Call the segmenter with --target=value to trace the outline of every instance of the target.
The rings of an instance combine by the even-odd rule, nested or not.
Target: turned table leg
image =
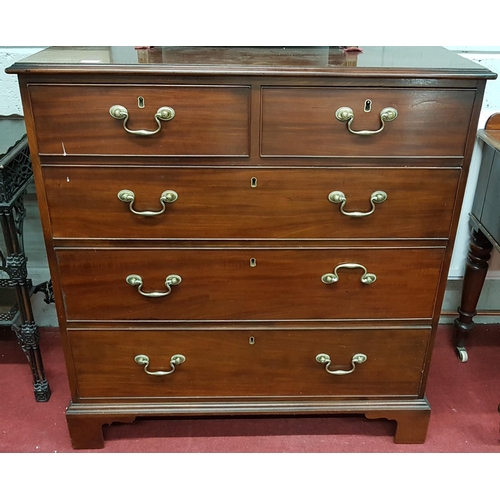
[[[474,326],[473,318],[477,313],[476,308],[486,276],[488,268],[488,264],[493,246],[486,237],[480,230],[473,230],[471,234],[469,250],[467,258],[462,293],[461,304],[458,309],[459,317],[454,321],[455,331],[455,344],[461,361],[466,363],[468,356],[465,347],[465,343]]]

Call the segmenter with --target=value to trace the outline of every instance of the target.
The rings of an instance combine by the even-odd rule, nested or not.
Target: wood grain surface
[[[251,332],[229,331],[214,332],[108,331],[72,331],[69,336],[76,367],[78,392],[81,399],[106,397],[112,399],[123,397],[146,398],[226,397],[292,396],[299,397],[312,396],[319,398],[326,396],[417,396],[429,330],[361,330],[309,332],[297,331]],[[187,358],[172,374],[164,376],[152,376],[145,373],[142,367],[134,362],[134,356],[145,353],[150,359],[149,371],[171,371],[170,359],[173,354],[182,354]],[[368,357],[364,363],[356,365],[354,372],[346,375],[332,375],[326,372],[325,365],[316,362],[316,354],[327,353],[331,359],[330,370],[351,371],[351,358],[359,352]],[[251,336],[254,344],[248,343]]]
[[[447,238],[454,206],[454,195],[460,175],[460,169],[313,168],[260,169],[256,168],[163,168],[129,167],[124,168],[44,167],[43,172],[54,238],[198,239],[299,238],[347,239],[428,238]],[[133,209],[137,211],[161,211],[160,196],[164,190],[172,189],[180,196],[175,203],[168,204],[165,213],[154,217],[132,214],[128,203],[120,202],[116,194],[123,189],[133,190],[135,197]],[[382,189],[388,197],[384,203],[376,204],[374,214],[356,219],[341,213],[339,204],[332,204],[327,197],[331,191],[343,191],[347,200],[343,211],[369,212],[371,194]]]

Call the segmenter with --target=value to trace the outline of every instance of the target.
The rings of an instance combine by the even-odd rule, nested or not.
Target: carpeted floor
[[[265,418],[138,419],[132,424],[115,424],[104,427],[105,447],[101,450],[80,450],[76,453],[146,453],[150,452],[189,453],[329,453],[338,452],[393,453],[461,453],[495,453],[500,451],[500,415],[497,411],[500,400],[500,325],[478,325],[474,336],[469,343],[469,362],[460,364],[451,345],[451,327],[442,325],[439,329],[428,382],[427,396],[432,408],[430,424],[426,443],[422,445],[397,445],[392,442],[396,423],[385,420],[369,420],[361,416]],[[0,452],[37,453],[61,453],[76,452],[71,446],[65,420],[65,409],[70,397],[58,330],[42,330],[41,346],[46,374],[52,389],[52,397],[48,403],[36,403],[33,396],[30,370],[13,334],[5,331],[0,334]]]

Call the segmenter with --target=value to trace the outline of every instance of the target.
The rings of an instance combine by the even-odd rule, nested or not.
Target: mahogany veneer
[[[485,84],[495,74],[442,48],[366,47],[357,57],[333,47],[297,48],[99,48],[52,48],[19,62],[7,71],[18,73],[72,396],[66,415],[74,448],[103,447],[102,424],[133,421],[137,416],[250,415],[363,413],[367,417],[397,419],[396,443],[423,443],[430,415],[425,386]],[[355,115],[349,124],[336,118],[338,108],[349,107]],[[167,105],[176,112],[167,122],[155,118],[158,109]],[[112,117],[111,107],[125,106],[129,120]],[[383,108],[392,108],[392,122],[380,117]],[[128,199],[117,195],[128,189]]]

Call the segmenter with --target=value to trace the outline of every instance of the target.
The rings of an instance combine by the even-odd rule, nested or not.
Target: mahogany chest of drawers
[[[8,71],[19,76],[48,255],[72,395],[66,415],[74,448],[103,447],[102,424],[133,421],[138,416],[363,414],[368,417],[397,420],[396,443],[423,443],[430,415],[425,386],[486,80],[496,75],[442,48],[367,47],[355,56],[333,47],[297,48],[153,48],[146,50],[122,48],[51,48],[14,65]]]

